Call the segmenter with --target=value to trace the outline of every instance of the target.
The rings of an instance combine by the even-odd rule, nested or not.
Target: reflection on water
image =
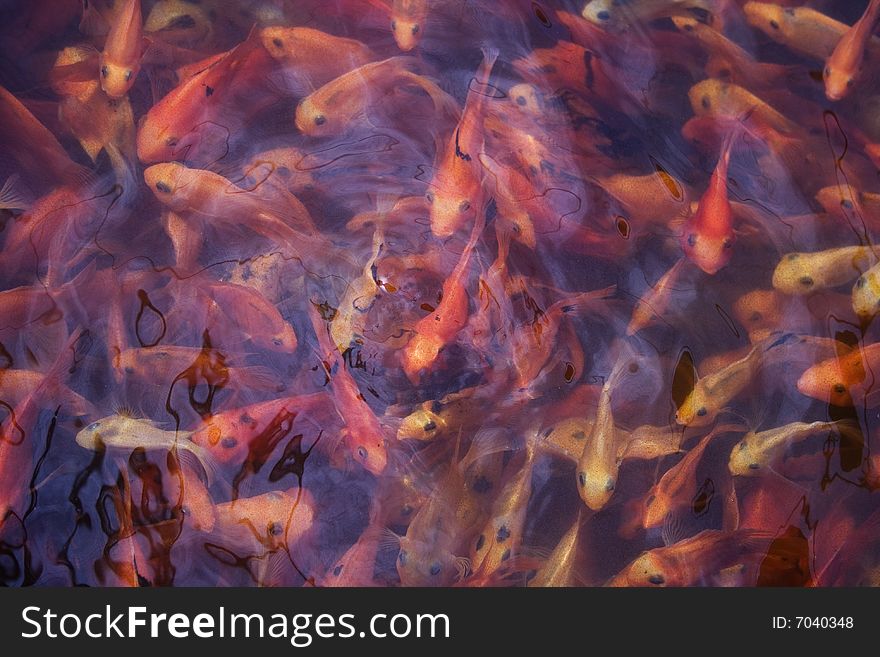
[[[439,0],[318,2],[121,0],[93,3],[43,0],[0,5],[0,428],[0,581],[7,585],[243,586],[462,585],[812,586],[875,585],[878,571],[877,385],[880,269],[872,238],[880,223],[878,90],[873,75],[879,2],[762,2]]]

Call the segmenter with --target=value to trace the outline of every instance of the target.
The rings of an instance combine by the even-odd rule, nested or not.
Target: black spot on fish
[[[214,88],[208,85],[206,85],[205,89],[205,93],[206,97],[210,97],[214,92]]]
[[[282,523],[278,522],[274,522],[269,525],[268,530],[269,534],[274,536],[278,536],[282,534],[284,530]]]
[[[334,569],[333,571],[333,575],[337,577],[339,576],[343,569],[343,565],[342,564],[338,564]]]
[[[190,14],[185,14],[177,17],[162,29],[166,29],[170,30],[175,29],[191,29],[196,27],[196,21]]]
[[[611,19],[611,15],[607,10],[603,10],[599,12],[596,15],[599,20],[603,21],[607,21]]]
[[[706,407],[701,407],[701,408],[697,410],[696,415],[702,417],[706,415],[707,415],[707,411]]]
[[[431,576],[436,576],[440,574],[442,567],[439,562],[434,562],[431,566],[429,572]]]
[[[485,543],[485,535],[481,534],[478,538],[476,543],[475,548],[476,551],[480,551],[483,547]]]
[[[282,40],[281,39],[276,37],[277,38],[273,38],[272,42],[274,46],[278,48],[282,48],[283,44]]]
[[[809,276],[804,276],[799,279],[799,282],[802,286],[806,287],[810,287],[814,284],[814,280]]]
[[[222,439],[220,443],[223,448],[230,449],[236,447],[238,443],[237,439],[231,437],[227,437]]]
[[[506,561],[510,558],[511,554],[511,550],[508,548],[502,555],[501,560],[502,562]]]
[[[484,476],[480,475],[474,482],[472,486],[473,491],[479,494],[484,494],[490,491],[493,487],[493,483],[488,479]]]
[[[663,585],[665,582],[665,578],[661,575],[655,574],[648,577],[648,582],[654,585]]]
[[[508,539],[511,534],[508,528],[504,525],[498,529],[496,536],[497,543],[502,543]]]
[[[455,155],[464,161],[469,162],[472,160],[471,156],[460,149],[460,128],[456,128],[455,137]]]
[[[424,424],[423,429],[424,431],[428,432],[433,431],[437,427],[436,423],[432,420],[430,420]]]
[[[166,194],[170,194],[172,190],[168,185],[158,180],[155,185],[156,189],[161,192]]]
[[[779,25],[775,20],[771,20],[770,23],[771,28],[772,28],[775,30],[779,30],[780,26]]]
[[[578,474],[578,482],[581,488],[585,487],[587,482],[586,474],[585,472],[581,472],[579,473]]]

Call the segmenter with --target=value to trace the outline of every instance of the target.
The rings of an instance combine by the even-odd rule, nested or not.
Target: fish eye
[[[527,99],[523,96],[521,95],[516,98],[516,104],[520,106],[525,106],[527,103]]]
[[[127,70],[124,76],[124,78],[126,82],[130,81],[133,75],[133,71],[131,70]]]
[[[314,121],[315,125],[320,126],[326,123],[326,117],[323,115],[319,115],[314,117]]]
[[[846,392],[846,389],[844,385],[840,383],[838,383],[833,386],[833,391],[838,394],[842,394]]]
[[[779,30],[779,24],[775,20],[771,20],[770,23],[771,28],[772,28],[775,30]]]
[[[485,543],[485,535],[481,534],[478,538],[476,543],[475,545],[475,549],[476,551],[480,551],[483,547]]]
[[[690,32],[691,32],[694,30],[694,26],[692,24],[688,23],[687,22],[684,26],[685,31]]]
[[[750,321],[756,322],[761,320],[763,318],[762,314],[758,311],[754,311],[749,317]]]
[[[235,447],[238,443],[237,439],[230,437],[226,437],[221,440],[221,446],[227,449],[231,449]]]
[[[468,211],[471,207],[471,203],[467,201],[462,201],[459,206],[459,210],[460,212],[464,212]]]
[[[856,288],[860,289],[864,287],[866,281],[865,280],[864,276],[860,276],[857,280],[855,286]]]
[[[579,472],[578,475],[578,482],[579,484],[582,488],[586,486],[587,480],[586,473],[584,472]]]
[[[799,255],[800,254],[794,253],[792,253],[787,256],[787,258],[790,262],[791,261],[798,259]]]
[[[130,366],[123,367],[126,374],[134,374],[134,368]]]
[[[274,522],[269,524],[268,530],[269,534],[275,536],[280,536],[283,532],[283,528],[282,523],[278,522]]]
[[[178,139],[175,137],[168,137],[166,140],[165,145],[171,147],[175,147],[178,143]]]
[[[611,16],[609,12],[607,10],[603,10],[595,14],[597,18],[602,21],[606,21],[610,20]]]
[[[648,507],[653,503],[656,498],[656,496],[652,494],[648,497],[646,501],[645,506]]]
[[[396,20],[392,20],[391,23],[391,27],[392,31],[396,31],[397,27],[397,25]]]
[[[414,24],[411,31],[412,33],[412,35],[414,35],[418,34],[420,30],[420,27],[417,23],[415,26]]]
[[[87,429],[89,431],[93,431],[97,429],[100,425],[100,421],[96,421],[88,426]]]
[[[702,407],[697,410],[696,415],[701,417],[707,415],[707,411],[706,407]]]
[[[710,100],[708,96],[704,96],[701,101],[701,104],[703,108],[708,109],[710,108],[711,104]]]
[[[852,209],[853,205],[851,201],[848,199],[845,199],[841,200],[841,206],[846,209]]]
[[[826,66],[824,70],[824,76],[827,78],[831,76],[831,68]]]
[[[412,506],[408,504],[407,504],[402,507],[401,512],[403,516],[409,516],[413,511],[414,510]]]
[[[406,565],[407,561],[407,553],[405,550],[401,550],[398,556],[398,560],[401,565]]]
[[[273,338],[272,343],[277,346],[281,346],[283,342],[280,338]]]
[[[343,568],[343,564],[340,564],[335,567],[333,571],[333,575],[338,577],[340,574]]]
[[[614,491],[616,483],[614,479],[610,477],[606,480],[606,482],[604,488],[605,492],[610,492]]]
[[[694,247],[696,244],[697,238],[696,234],[692,233],[690,234],[689,234],[687,238],[687,242],[690,247]]]
[[[509,547],[503,554],[502,553],[501,560],[502,562],[507,561],[510,557],[511,555],[511,551]]]
[[[107,66],[102,66],[101,69],[101,73],[102,77],[107,78],[109,75],[109,71]]]
[[[758,470],[760,467],[758,463],[750,463],[748,466],[749,469],[754,470]]]
[[[283,41],[279,38],[275,37],[277,38],[273,38],[272,42],[275,47],[279,48],[279,49],[283,47]]]
[[[426,200],[430,203],[434,203],[435,195],[431,192],[427,192],[425,196]]]
[[[740,451],[744,450],[747,446],[745,441],[741,441],[738,446]]]
[[[367,451],[363,446],[359,446],[357,450],[358,457],[362,460],[366,460],[368,455]]]
[[[662,575],[654,574],[648,577],[648,582],[655,585],[662,585],[665,583],[665,579]]]
[[[814,283],[813,279],[809,276],[804,276],[799,279],[799,283],[802,285],[806,287],[811,287]]]
[[[423,430],[427,432],[432,431],[437,427],[436,423],[432,420],[430,420],[424,424],[423,429]]]
[[[723,248],[727,249],[732,247],[733,242],[730,238],[726,238],[723,242]]]
[[[157,181],[155,186],[158,191],[166,194],[170,194],[172,190],[167,184],[161,181]]]
[[[434,562],[431,566],[429,572],[431,576],[438,576],[442,569],[442,565],[438,562]]]

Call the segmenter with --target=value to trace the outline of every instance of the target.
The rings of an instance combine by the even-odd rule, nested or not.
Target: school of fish
[[[76,0],[0,3],[0,584],[19,586],[880,586],[880,250],[872,243],[880,231],[880,0]]]

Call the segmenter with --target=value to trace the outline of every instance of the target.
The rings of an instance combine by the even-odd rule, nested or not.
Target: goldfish
[[[143,24],[142,20],[140,0],[123,0],[123,5],[110,28],[99,62],[101,87],[110,98],[119,98],[126,95],[135,82],[141,66]]]
[[[235,137],[237,128],[243,125],[247,118],[276,102],[280,92],[267,83],[267,73],[273,69],[274,60],[254,35],[253,36],[219,57],[213,58],[204,69],[184,80],[150,108],[140,123],[137,136],[137,154],[142,163],[149,164],[178,160],[193,162],[215,160],[228,150],[230,139]]]
[[[499,52],[492,48],[483,50],[483,59],[475,77],[477,86],[469,88],[461,118],[435,167],[426,197],[430,205],[429,217],[432,232],[436,237],[443,238],[451,236],[471,217],[482,212],[481,201],[479,195],[482,177],[479,165],[479,154],[483,145],[482,121],[488,98],[491,98],[490,76]]]
[[[621,441],[620,430],[616,427],[613,415],[611,402],[614,389],[633,363],[626,358],[621,358],[603,384],[598,403],[595,422],[584,444],[582,453],[579,457],[576,470],[577,488],[582,501],[592,510],[597,511],[601,509],[608,503],[616,488],[619,463],[617,456]]]
[[[347,368],[344,361],[336,357],[337,350],[332,345],[328,327],[315,310],[312,310],[311,320],[321,352],[321,363],[333,393],[334,403],[345,424],[345,430],[340,437],[342,442],[351,453],[355,460],[375,475],[382,474],[387,464],[387,453],[385,432],[376,415],[367,402],[357,383]]]
[[[138,448],[167,450],[176,449],[181,453],[188,452],[202,465],[208,478],[212,480],[216,468],[213,457],[202,447],[190,441],[192,433],[173,430],[165,430],[149,419],[133,417],[123,413],[117,413],[92,422],[78,432],[76,436],[76,443],[81,447],[92,450],[100,449],[102,445],[112,449],[133,450]]]
[[[455,267],[444,282],[440,302],[430,313],[419,320],[413,329],[413,334],[402,354],[402,365],[407,377],[414,383],[420,379],[422,371],[431,367],[438,357],[440,350],[452,340],[464,326],[468,316],[469,300],[466,285],[471,256],[485,224],[485,215],[481,210],[472,228],[470,237]]]
[[[784,294],[795,295],[808,294],[818,290],[833,288],[843,285],[859,277],[876,259],[870,247],[862,246],[847,246],[810,253],[788,253],[781,258],[773,273],[773,287]]]
[[[841,407],[852,406],[857,398],[861,402],[873,386],[873,378],[870,374],[878,365],[877,359],[880,354],[880,342],[860,347],[853,348],[839,343],[836,356],[823,360],[808,367],[797,380],[797,390],[804,395]]]
[[[409,69],[417,64],[414,58],[398,56],[378,62],[371,62],[353,69],[333,79],[304,98],[296,107],[295,124],[299,132],[314,137],[325,136],[346,132],[373,108],[374,100],[388,96],[395,88],[410,85],[422,89],[429,97],[435,110],[441,115],[444,111],[457,116],[457,105],[453,99],[428,78],[415,74]]]
[[[826,96],[832,101],[839,101],[849,93],[861,72],[867,46],[880,19],[880,2],[872,0],[868,5],[863,15],[842,37],[827,60],[823,72]]]
[[[713,275],[728,264],[732,256],[732,247],[736,237],[733,227],[733,218],[727,190],[730,153],[735,136],[734,132],[725,140],[718,163],[712,174],[706,191],[701,198],[695,213],[685,221],[680,242],[682,249],[687,257],[706,273]]]
[[[145,33],[164,42],[180,46],[198,47],[210,43],[214,36],[214,25],[209,14],[214,9],[184,0],[158,0],[151,8],[144,22],[143,29]]]
[[[683,214],[688,206],[688,192],[682,183],[659,165],[654,173],[638,176],[619,174],[598,178],[598,185],[619,204],[629,221],[638,224],[646,224],[664,222]]]
[[[711,585],[725,569],[738,563],[743,559],[756,559],[761,549],[767,542],[762,533],[751,530],[740,530],[732,532],[709,529],[672,545],[651,550],[643,553],[608,582],[608,586],[662,586],[675,587],[701,585]]]
[[[759,123],[770,127],[783,133],[798,133],[798,126],[772,106],[741,86],[713,79],[708,79],[695,84],[688,93],[692,109],[697,116],[709,116],[732,119],[739,119],[747,115]]]
[[[763,362],[769,355],[771,351],[791,340],[789,336],[771,336],[752,347],[745,356],[697,380],[694,386],[676,411],[676,420],[679,424],[687,426],[705,426],[712,423],[719,413],[725,409],[727,405],[748,387],[762,367]]]
[[[859,315],[863,317],[873,317],[877,312],[880,305],[880,266],[874,264],[857,279],[852,290],[852,300],[853,310]]]
[[[391,29],[396,43],[401,51],[408,52],[417,47],[424,34],[428,12],[428,0],[393,0],[391,10]]]
[[[850,427],[844,422],[829,422],[817,421],[811,423],[795,422],[763,431],[750,431],[733,448],[730,454],[728,466],[731,474],[739,476],[755,476],[769,468],[789,446],[817,434],[839,431],[859,431],[857,427]]]
[[[848,30],[848,26],[808,6],[785,7],[772,3],[758,2],[750,0],[743,5],[743,12],[748,23],[762,31],[770,37],[798,53],[825,62],[832,54]],[[874,52],[880,45],[880,39],[872,39],[868,52]]]

